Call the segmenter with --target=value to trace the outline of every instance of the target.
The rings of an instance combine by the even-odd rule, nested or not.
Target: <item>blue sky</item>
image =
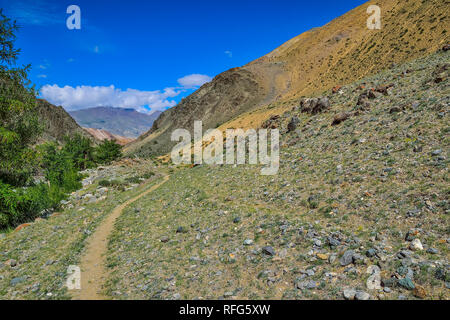
[[[0,5],[6,15],[17,19],[22,28],[17,35],[16,46],[22,49],[19,64],[31,63],[33,68],[30,74],[31,79],[41,90],[41,96],[56,104],[61,104],[67,109],[78,109],[100,105],[112,105],[118,107],[133,107],[141,111],[163,109],[174,105],[183,97],[191,93],[202,83],[222,72],[233,67],[241,66],[271,51],[288,40],[309,29],[323,25],[366,1],[362,0],[319,0],[315,1],[271,0],[186,1],[132,0],[123,1],[113,0],[74,0],[70,2],[58,0],[0,0]],[[81,30],[70,30],[66,27],[67,7],[73,3],[81,8]]]

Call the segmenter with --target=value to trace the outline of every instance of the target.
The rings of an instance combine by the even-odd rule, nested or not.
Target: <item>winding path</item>
[[[88,240],[86,253],[81,257],[81,290],[75,290],[71,291],[74,300],[104,300],[109,298],[101,294],[101,292],[108,273],[105,267],[105,257],[107,250],[108,239],[114,227],[115,222],[125,208],[142,197],[152,192],[158,188],[168,180],[170,176],[164,176],[163,181],[158,184],[151,187],[137,196],[128,200],[114,209],[98,227],[96,230]]]

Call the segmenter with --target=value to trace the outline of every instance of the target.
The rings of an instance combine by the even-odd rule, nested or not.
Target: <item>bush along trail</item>
[[[43,218],[38,218],[33,222],[23,226],[20,230],[0,234],[0,299],[71,299],[74,293],[66,288],[66,282],[68,275],[67,269],[71,265],[79,266],[86,253],[86,247],[99,226],[109,217],[113,214],[114,209],[123,204],[128,200],[138,196],[160,181],[164,174],[149,161],[128,160],[124,159],[106,167],[100,167],[86,170],[81,173],[86,177],[82,182],[83,188],[71,194],[69,198],[63,203],[60,211],[54,212]]]

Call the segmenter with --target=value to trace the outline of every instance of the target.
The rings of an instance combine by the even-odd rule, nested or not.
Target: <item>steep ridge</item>
[[[42,136],[40,138],[40,142],[47,141],[53,141],[62,142],[65,136],[71,136],[75,134],[80,134],[91,139],[96,140],[94,137],[81,128],[71,116],[60,106],[55,106],[42,99],[37,99],[37,109],[39,118],[44,127]]]
[[[394,64],[419,57],[435,51],[448,41],[448,18],[445,14],[446,0],[413,1],[403,0],[386,0],[384,1],[371,1],[352,10],[322,27],[310,30],[292,39],[270,53],[242,67],[229,70],[215,77],[212,82],[206,84],[175,107],[164,112],[155,122],[152,128],[125,149],[125,153],[143,156],[158,155],[169,152],[174,143],[170,142],[170,133],[177,128],[192,129],[194,120],[203,120],[204,130],[217,127],[244,114],[274,103],[286,103],[304,96],[327,90],[336,85],[343,85],[383,70]],[[368,30],[366,22],[369,16],[366,11],[368,6],[373,4],[381,7],[382,26],[381,30]],[[258,126],[268,114],[263,114],[254,126]],[[251,113],[245,116],[253,118]]]

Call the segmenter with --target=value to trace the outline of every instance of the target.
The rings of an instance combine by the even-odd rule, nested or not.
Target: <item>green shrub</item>
[[[155,173],[151,171],[149,171],[145,173],[142,175],[142,178],[146,179],[150,179],[151,177],[155,175]]]
[[[125,178],[125,181],[129,183],[135,184],[139,184],[143,181],[141,181],[139,176],[132,176],[134,177],[129,177]]]
[[[33,220],[40,215],[41,211],[47,208],[58,208],[59,202],[67,196],[57,187],[49,187],[46,183],[41,183],[32,187],[15,189],[11,186],[0,182],[0,229],[4,229],[8,227],[15,226],[24,222]]]
[[[111,182],[109,180],[103,179],[104,180],[100,180],[98,184],[100,185],[98,186],[107,187],[111,186]]]
[[[94,147],[92,147],[92,142],[90,139],[79,134],[77,134],[71,137],[67,136],[64,138],[65,142],[62,151],[70,158],[76,169],[80,170],[84,170],[95,166],[94,155]]]
[[[121,152],[122,147],[114,141],[112,140],[104,140],[99,146],[95,148],[95,161],[98,163],[104,164],[108,164],[115,160],[116,160],[122,156],[122,150]]]

